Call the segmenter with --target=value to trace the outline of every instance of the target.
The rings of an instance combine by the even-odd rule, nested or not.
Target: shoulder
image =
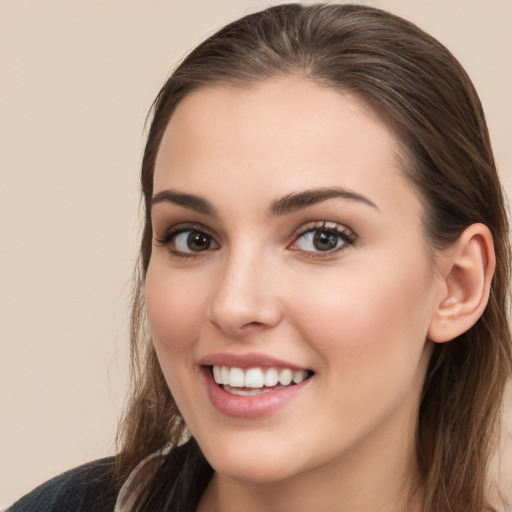
[[[6,512],[111,512],[114,508],[117,493],[109,478],[114,462],[114,457],[110,457],[91,462],[70,470],[44,483],[12,505]]]
[[[198,503],[212,476],[213,470],[206,460],[194,438],[178,446],[168,445],[145,458],[132,472],[121,488],[116,505],[115,512],[127,512],[135,505],[136,510],[170,510],[184,512],[192,512],[196,510]]]

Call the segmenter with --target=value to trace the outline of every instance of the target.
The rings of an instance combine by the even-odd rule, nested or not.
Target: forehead
[[[277,146],[283,151],[301,148],[306,144],[309,151],[316,145],[322,151],[325,144],[333,143],[338,146],[342,138],[352,144],[343,133],[338,133],[346,127],[350,130],[357,127],[365,131],[367,138],[386,146],[391,150],[396,146],[393,133],[379,119],[369,106],[352,94],[340,92],[334,89],[300,77],[286,76],[271,79],[250,87],[239,87],[227,85],[214,85],[201,88],[186,96],[178,105],[169,122],[160,150],[160,155],[174,142],[183,144],[185,137],[197,144],[201,138],[204,150],[209,141],[215,145],[209,148],[225,151],[226,146],[252,148],[264,145],[267,150]]]
[[[300,189],[337,185],[378,197],[391,205],[406,195],[416,195],[404,178],[397,164],[398,145],[395,135],[366,104],[354,95],[346,94],[302,78],[284,77],[270,80],[254,87],[210,86],[201,89],[184,98],[175,111],[164,134],[155,167],[154,192],[169,187],[186,188],[188,192],[203,194],[208,191],[218,191],[223,187],[227,191],[240,190],[245,186],[270,198]]]

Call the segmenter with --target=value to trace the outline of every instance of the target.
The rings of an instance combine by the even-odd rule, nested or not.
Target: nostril
[[[245,329],[255,327],[260,327],[264,325],[263,323],[255,321],[251,321],[253,322],[250,322],[241,326],[241,329]]]

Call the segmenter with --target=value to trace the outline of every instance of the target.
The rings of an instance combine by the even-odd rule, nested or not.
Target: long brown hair
[[[133,297],[131,354],[133,376],[131,397],[119,435],[118,475],[121,482],[139,461],[169,442],[178,444],[186,428],[164,379],[145,322],[143,296],[144,281],[151,254],[152,231],[150,214],[155,160],[163,133],[174,110],[182,98],[201,87],[217,84],[249,86],[278,75],[296,74],[324,86],[355,94],[370,105],[394,130],[403,147],[402,171],[418,190],[425,204],[423,224],[426,238],[435,250],[452,244],[467,226],[480,222],[488,226],[493,234],[497,263],[488,306],[479,321],[456,340],[435,346],[424,387],[418,421],[416,454],[422,480],[425,512],[479,512],[493,509],[486,500],[486,472],[493,445],[505,384],[511,373],[511,339],[507,321],[510,263],[507,216],[482,107],[474,87],[462,67],[445,47],[411,23],[378,9],[357,5],[312,5],[288,4],[267,9],[233,22],[206,40],[187,56],[164,85],[153,105],[153,115],[143,159],[141,179],[145,206],[145,220]]]

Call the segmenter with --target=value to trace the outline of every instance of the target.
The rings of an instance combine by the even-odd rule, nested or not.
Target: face
[[[154,241],[146,282],[147,315],[156,350],[168,385],[188,426],[217,474],[250,482],[276,482],[302,474],[339,471],[354,464],[375,464],[375,456],[394,457],[412,443],[416,414],[430,350],[426,337],[440,289],[421,229],[422,202],[398,170],[394,135],[363,103],[352,97],[298,78],[280,78],[249,88],[212,86],[193,93],[181,101],[166,130],[156,161],[152,215]]]

